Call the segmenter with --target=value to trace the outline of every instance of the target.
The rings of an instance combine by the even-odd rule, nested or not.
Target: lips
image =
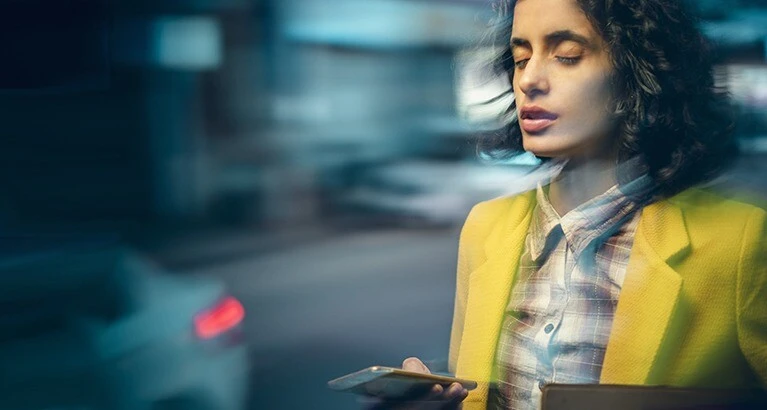
[[[526,132],[531,134],[540,133],[552,125],[558,117],[557,115],[553,113],[536,106],[524,106],[519,111],[519,120],[521,128]]]

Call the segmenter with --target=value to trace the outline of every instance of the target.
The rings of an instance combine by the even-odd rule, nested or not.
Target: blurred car
[[[228,295],[222,283],[208,279],[171,276],[140,256],[117,246],[111,241],[87,241],[58,238],[20,237],[0,239],[0,408],[5,410],[126,409],[207,409],[236,410],[244,406],[248,363],[241,328],[244,310],[240,302]]]
[[[414,160],[381,165],[357,171],[354,184],[340,197],[339,206],[345,210],[387,219],[395,219],[407,224],[434,226],[449,226],[462,222],[474,204],[503,195],[521,192],[534,186],[536,175],[532,174],[533,166],[525,164],[502,166],[489,166],[474,162]]]

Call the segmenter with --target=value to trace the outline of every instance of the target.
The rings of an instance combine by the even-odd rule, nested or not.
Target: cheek
[[[568,88],[567,121],[562,123],[560,130],[563,136],[567,137],[570,144],[587,146],[602,145],[608,141],[614,134],[615,126],[615,117],[608,110],[612,96],[612,86],[602,77],[576,83],[572,81]]]
[[[602,76],[582,82],[578,86],[571,89],[570,94],[573,106],[579,113],[582,119],[601,124],[607,123],[613,121],[613,116],[609,109],[614,97],[612,86],[608,78]]]

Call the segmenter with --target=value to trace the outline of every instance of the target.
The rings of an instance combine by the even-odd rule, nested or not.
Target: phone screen
[[[446,376],[416,373],[388,367],[374,366],[330,381],[328,384],[331,389],[365,395],[391,399],[398,399],[417,396],[424,394],[436,384],[439,384],[446,387],[455,382],[462,384],[468,390],[476,388],[476,382]]]

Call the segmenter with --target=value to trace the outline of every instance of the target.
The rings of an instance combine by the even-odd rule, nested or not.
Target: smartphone
[[[468,390],[474,390],[478,384],[474,381],[436,374],[426,374],[408,371],[402,369],[382,366],[372,366],[338,378],[328,382],[328,387],[334,390],[388,399],[399,399],[416,396],[427,393],[436,383],[445,387],[457,382]]]

